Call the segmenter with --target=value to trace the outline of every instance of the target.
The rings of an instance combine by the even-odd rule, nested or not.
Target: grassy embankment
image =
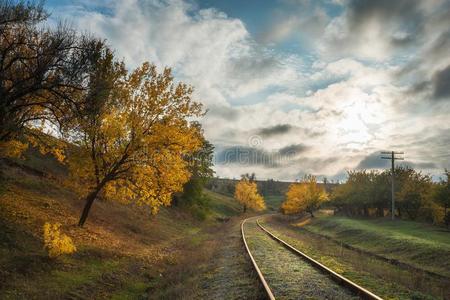
[[[78,194],[64,185],[67,171],[52,159],[28,152],[27,159],[20,166],[0,161],[1,174],[0,183],[0,299],[103,298],[114,299],[159,298],[163,297],[174,298],[193,296],[201,280],[200,275],[218,246],[215,237],[222,220],[240,214],[240,206],[231,198],[210,192],[211,206],[205,221],[199,221],[183,208],[163,208],[158,215],[150,216],[148,208],[97,200],[84,228],[75,226],[84,203]],[[48,221],[61,223],[63,232],[72,238],[77,248],[76,254],[49,260],[43,248],[43,224]]]
[[[266,221],[269,228],[301,250],[341,274],[387,299],[440,299],[450,292],[450,281],[447,276],[449,271],[448,267],[450,251],[450,234],[440,228],[418,223],[405,221],[398,221],[394,222],[384,219],[364,220],[320,215],[316,218],[300,221],[289,218],[274,217]],[[438,274],[438,276],[430,274],[430,272]]]
[[[360,249],[397,262],[408,264],[417,268],[443,275],[450,278],[450,232],[442,228],[422,223],[402,220],[397,220],[393,222],[387,219],[374,219],[370,220],[358,219],[352,219],[341,217],[328,216],[317,219],[305,226],[306,229]]]
[[[284,200],[284,196],[280,195],[269,195],[264,197],[268,211],[278,211],[281,206],[281,205]]]

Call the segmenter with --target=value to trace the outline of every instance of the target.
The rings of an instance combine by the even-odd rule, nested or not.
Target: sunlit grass
[[[365,250],[428,270],[450,276],[450,234],[445,229],[417,222],[398,220],[394,222],[386,219],[375,219],[371,220],[355,219],[340,217],[322,217],[304,227],[313,232],[328,236],[361,249]]]
[[[232,198],[207,191],[211,204],[206,221],[198,221],[186,210],[179,208],[164,208],[155,217],[141,207],[126,206],[99,200],[95,205],[91,217],[85,228],[81,229],[75,226],[81,210],[81,203],[78,195],[54,179],[36,175],[18,167],[9,167],[1,183],[0,204],[0,275],[6,278],[0,289],[0,294],[14,299],[37,298],[92,297],[124,299],[137,299],[154,286],[166,286],[165,295],[180,295],[194,288],[188,284],[184,285],[180,282],[188,281],[194,269],[209,259],[205,251],[201,250],[212,233],[205,233],[204,229],[218,223],[216,218],[228,218],[241,213],[240,207]],[[49,220],[63,224],[63,231],[72,238],[78,250],[74,255],[61,257],[55,260],[49,259],[43,249],[42,225]],[[174,277],[158,276],[168,269],[183,269],[190,264],[189,259],[200,262],[180,278],[175,270]],[[186,256],[186,261],[179,259]],[[180,281],[174,284],[174,280]]]

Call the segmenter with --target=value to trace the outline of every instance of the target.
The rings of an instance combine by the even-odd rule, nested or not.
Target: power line
[[[405,153],[403,152],[399,152],[392,151],[388,152],[381,152],[381,154],[385,155],[390,154],[389,158],[386,156],[382,156],[381,159],[390,159],[391,161],[391,185],[392,183],[391,190],[391,219],[394,220],[395,218],[395,186],[394,182],[395,176],[395,160],[404,160],[404,158],[402,157],[398,157],[398,155],[402,155]]]

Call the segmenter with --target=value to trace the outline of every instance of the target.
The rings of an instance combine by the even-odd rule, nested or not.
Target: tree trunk
[[[92,205],[98,194],[104,185],[105,184],[102,184],[98,186],[86,197],[86,202],[79,221],[78,224],[79,227],[83,227],[84,224],[87,218],[90,211]]]
[[[243,212],[246,213],[247,207],[246,205],[243,205]]]
[[[365,204],[363,209],[364,213],[365,218],[366,217],[370,217],[369,209]]]
[[[383,205],[378,205],[377,208],[377,216],[380,217],[384,217],[384,209]]]
[[[314,218],[315,217],[312,210],[309,211],[309,212],[312,218]]]

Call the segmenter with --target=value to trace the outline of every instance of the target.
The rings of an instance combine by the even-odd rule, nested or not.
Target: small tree
[[[299,213],[305,211],[310,213],[311,217],[315,217],[314,216],[313,212],[319,208],[321,204],[329,198],[324,188],[318,185],[315,176],[311,175],[307,175],[298,183],[294,183],[290,185],[288,190],[286,194],[286,199],[282,206],[282,211],[286,214],[292,214]]]
[[[243,207],[244,214],[247,210],[249,208],[259,211],[263,210],[266,208],[265,204],[264,199],[258,192],[257,186],[256,182],[250,180],[245,176],[236,184],[234,197]]]

